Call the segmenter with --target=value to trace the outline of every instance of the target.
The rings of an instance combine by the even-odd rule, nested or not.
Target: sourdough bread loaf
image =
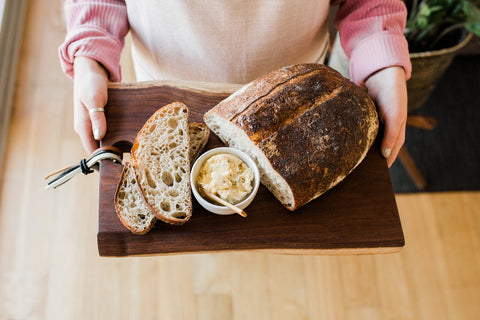
[[[115,196],[115,207],[118,218],[124,226],[134,234],[141,235],[148,233],[154,225],[157,219],[144,202],[143,198],[136,179],[133,162],[128,161],[124,165],[119,183],[118,184]],[[191,164],[194,160],[203,149],[207,143],[210,131],[204,123],[190,123],[189,127],[190,149],[189,158]]]
[[[316,198],[339,183],[363,160],[376,137],[378,129],[378,117],[375,106],[365,89],[361,88],[342,76],[336,71],[324,65],[312,64],[304,64],[285,67],[268,74],[248,84],[221,102],[205,114],[204,120],[208,127],[226,144],[244,151],[256,161],[260,169],[262,182],[288,210],[294,210]]]

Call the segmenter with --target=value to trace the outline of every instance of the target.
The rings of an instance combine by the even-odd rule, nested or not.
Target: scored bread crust
[[[140,191],[146,205],[156,218],[170,224],[181,225],[190,220],[192,207],[189,176],[190,169],[189,154],[188,109],[183,103],[175,102],[161,108],[150,117],[139,132],[132,147],[131,153],[134,164],[134,169]]]
[[[259,165],[262,182],[280,201],[288,210],[294,210],[316,198],[340,182],[364,159],[378,132],[378,117],[375,106],[368,93],[329,67],[317,64],[305,64],[285,67],[264,76],[247,85],[220,103],[205,114],[204,120],[208,127],[228,145],[238,148],[250,155]]]

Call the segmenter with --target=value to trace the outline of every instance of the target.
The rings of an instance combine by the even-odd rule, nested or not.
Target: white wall
[[[0,0],[0,29],[1,31],[1,27],[3,19],[3,15],[5,3],[5,0]]]
[[[3,165],[3,155],[5,148],[10,120],[11,108],[15,86],[15,82],[17,74],[18,57],[19,57],[21,43],[23,38],[23,29],[28,0],[0,0],[1,20],[0,35],[0,176]]]

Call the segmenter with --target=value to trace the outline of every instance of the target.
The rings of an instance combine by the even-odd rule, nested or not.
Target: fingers
[[[403,117],[385,117],[383,121],[385,125],[384,135],[381,144],[381,151],[383,156],[387,159],[387,163],[388,167],[391,167],[397,157],[400,150],[403,145],[405,140],[406,120],[403,120]]]
[[[93,136],[95,140],[99,140],[103,138],[105,134],[106,130],[106,120],[105,116],[104,109],[103,107],[98,107],[96,108],[92,108],[88,109],[89,114],[91,122]]]
[[[98,146],[98,140],[102,139],[106,132],[107,128],[104,110],[108,97],[108,79],[105,70],[95,61],[88,58],[76,57],[74,64],[75,71],[74,84],[74,126],[75,130],[79,135],[83,145],[88,153],[92,153]]]
[[[79,136],[81,140],[83,146],[89,155],[96,149],[98,148],[99,144],[96,140],[93,135],[92,122],[87,108],[80,104],[79,106],[75,106],[74,113],[74,127],[75,131]]]
[[[398,67],[390,67],[381,70],[373,75],[366,81],[366,85],[370,94],[375,102],[378,108],[380,119],[385,125],[384,134],[381,145],[381,153],[387,160],[388,168],[393,164],[405,140],[405,136],[407,113],[407,93],[405,77],[405,73],[403,69]]]
[[[95,150],[99,148],[99,143],[90,136],[82,135],[80,135],[80,137],[82,144],[84,148],[87,152],[88,155],[92,154]]]
[[[82,103],[80,102],[74,104],[74,129],[80,137],[82,143],[85,149],[89,154],[99,147],[98,141],[104,137],[106,130],[106,120],[103,107],[89,108]]]

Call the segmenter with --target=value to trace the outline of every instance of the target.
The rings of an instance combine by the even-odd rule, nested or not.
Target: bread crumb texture
[[[117,214],[122,224],[134,234],[146,234],[153,226],[156,220],[155,216],[149,211],[142,198],[139,191],[133,167],[131,163],[127,162],[124,166],[120,183],[118,187],[115,199],[115,205]]]
[[[189,157],[188,111],[185,105],[177,102],[160,109],[148,120],[138,135],[131,153],[135,160],[135,170],[140,189],[147,204],[152,210],[155,216],[163,221],[175,224],[184,223],[191,216],[191,202],[189,184],[189,172],[190,166]]]

